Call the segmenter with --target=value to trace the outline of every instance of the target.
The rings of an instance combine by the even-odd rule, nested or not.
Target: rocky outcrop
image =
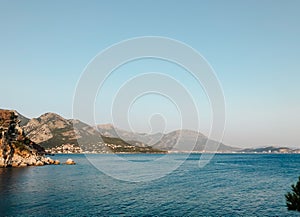
[[[33,165],[39,166],[56,163],[51,159],[45,157],[45,149],[32,141],[26,137],[24,132],[19,124],[18,114],[14,111],[10,110],[0,110],[0,167],[16,167],[35,166]]]
[[[72,159],[68,159],[65,163],[65,164],[70,165],[74,165],[75,163]]]

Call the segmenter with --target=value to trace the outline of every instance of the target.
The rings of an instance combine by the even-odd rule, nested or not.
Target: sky
[[[171,38],[183,42],[198,51],[213,68],[223,90],[226,104],[226,122],[223,143],[240,147],[253,147],[269,145],[300,147],[299,131],[300,127],[300,102],[299,98],[300,88],[300,0],[222,1],[167,1],[130,1],[77,1],[59,0],[45,1],[16,1],[0,0],[0,76],[1,108],[13,109],[30,118],[38,116],[46,112],[55,112],[67,118],[72,118],[72,111],[74,92],[82,74],[88,63],[100,52],[114,44],[132,38],[146,36],[158,36]],[[95,101],[96,123],[108,123],[113,121],[111,105],[115,95],[124,82],[137,75],[148,72],[159,72],[173,77],[183,85],[192,95],[199,110],[200,130],[208,135],[211,124],[211,114],[209,101],[204,91],[183,68],[161,60],[146,59],[131,62],[115,70],[99,91]],[[161,130],[170,131],[180,127],[180,114],[175,104],[162,95],[149,94],[136,100],[130,109],[129,114],[134,130],[151,132],[151,123],[155,125],[153,132]],[[115,125],[123,126],[121,121]]]

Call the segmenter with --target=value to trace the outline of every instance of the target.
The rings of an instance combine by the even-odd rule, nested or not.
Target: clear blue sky
[[[54,112],[68,118],[72,118],[72,101],[76,84],[85,66],[100,51],[113,44],[132,37],[149,35],[169,37],[186,43],[200,52],[213,67],[222,85],[226,99],[227,119],[224,142],[235,146],[255,146],[274,144],[300,147],[299,131],[300,127],[300,23],[300,0],[278,1],[274,0],[244,1],[104,1],[15,1],[1,0],[0,5],[0,39],[1,107],[15,109],[29,117],[36,117],[47,111]],[[98,120],[104,122],[110,121],[105,117]]]

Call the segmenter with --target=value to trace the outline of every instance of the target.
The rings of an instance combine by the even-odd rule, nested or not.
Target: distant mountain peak
[[[110,123],[106,123],[108,124],[101,124],[97,125],[97,128],[104,129],[114,129],[115,127]]]
[[[61,120],[65,120],[63,121],[68,120],[59,115],[55,113],[49,112],[43,114],[38,118],[44,120],[54,119]]]
[[[195,135],[199,137],[205,137],[205,135],[199,132],[193,130],[187,129],[177,129],[179,130],[175,130],[168,133],[169,134],[174,134],[178,135],[182,134],[186,136],[195,136]]]

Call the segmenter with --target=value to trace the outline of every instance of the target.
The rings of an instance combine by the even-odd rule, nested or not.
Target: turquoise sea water
[[[136,183],[117,180],[110,177],[95,169],[83,155],[57,155],[52,158],[63,161],[72,157],[78,164],[70,166],[65,165],[21,168],[0,168],[0,216],[131,216],[298,216],[300,214],[286,210],[284,194],[290,190],[290,185],[296,182],[300,173],[300,154],[217,154],[207,166],[203,168],[198,167],[199,154],[191,154],[183,165],[165,177],[149,182],[140,182]],[[129,154],[121,157],[137,162],[159,157],[159,155]],[[181,154],[172,154],[172,161],[182,160]],[[109,155],[95,155],[94,157],[109,157]],[[127,173],[126,167],[122,172]]]

